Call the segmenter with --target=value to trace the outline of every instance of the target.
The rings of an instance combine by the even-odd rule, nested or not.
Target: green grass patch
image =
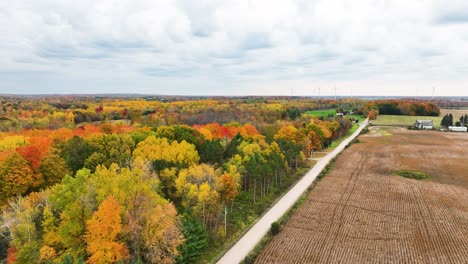
[[[412,179],[421,180],[426,180],[432,178],[427,173],[420,171],[402,170],[397,171],[393,172],[393,174],[403,177]]]
[[[317,110],[309,111],[305,112],[306,114],[311,115],[318,117],[323,116],[323,117],[327,117],[327,116],[331,115],[335,116],[336,112],[336,110],[334,109],[328,109],[324,110]]]
[[[344,117],[352,118],[356,119],[360,121],[363,121],[367,118],[361,115],[347,115]]]
[[[442,119],[442,117],[426,116],[414,116],[392,115],[379,115],[376,120],[372,120],[371,123],[374,125],[384,125],[403,126],[407,126],[414,125],[417,119],[418,120],[432,120],[433,122],[434,127],[439,127]]]
[[[336,110],[334,109],[327,109],[325,110],[317,110],[309,111],[305,112],[305,114],[310,115],[317,117],[326,117],[331,116],[335,117],[336,115]],[[362,121],[366,118],[360,115],[346,115],[343,117],[348,118],[353,118]]]

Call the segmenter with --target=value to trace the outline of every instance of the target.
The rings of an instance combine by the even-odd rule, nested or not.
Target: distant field
[[[468,114],[468,108],[464,108],[466,109],[441,109],[441,117],[445,116],[444,115],[452,113],[452,114],[454,117],[454,121],[458,121],[460,117],[461,116],[467,114]]]
[[[379,115],[376,120],[371,120],[372,124],[377,125],[395,125],[407,126],[412,125],[414,124],[416,120],[433,120],[433,123],[435,127],[439,127],[442,119],[442,116],[437,117],[425,116],[413,116],[391,115]]]
[[[390,115],[379,115],[376,120],[370,121],[376,125],[395,125],[408,126],[414,124],[416,120],[433,120],[435,127],[440,127],[440,123],[444,115],[451,113],[454,117],[454,122],[459,120],[460,116],[468,114],[468,108],[466,109],[441,109],[441,114],[439,117],[421,116],[412,116]]]
[[[455,263],[467,263],[468,249],[468,182],[466,158],[468,154],[468,135],[464,133],[445,133],[434,131],[417,131],[396,127],[371,127],[370,132],[359,137],[360,143],[352,145],[340,155],[330,173],[318,182],[306,200],[300,205],[291,218],[257,257],[255,264],[282,263],[438,263],[444,264]],[[408,179],[406,174],[416,174],[430,175],[422,180]],[[406,172],[401,176],[394,175]]]
[[[376,125],[383,125],[406,126],[413,125],[415,122],[415,120],[433,120],[435,127],[440,127],[440,123],[442,119],[442,117],[446,114],[452,113],[454,117],[454,122],[459,120],[460,116],[468,114],[468,108],[464,109],[441,109],[441,114],[439,117],[423,116],[413,116],[391,115],[378,115],[377,120],[373,120],[372,123]],[[306,114],[316,116],[316,117],[332,115],[334,116],[336,113],[336,109],[328,109],[324,110],[307,111]],[[357,119],[364,119],[364,117],[357,115],[351,115],[346,117]]]
[[[307,111],[306,114],[311,115],[318,117],[322,116],[326,117],[329,115],[331,115],[335,116],[336,112],[336,110],[334,109],[328,109],[324,110],[321,110]],[[345,116],[348,117],[356,119],[360,119],[364,120],[364,117],[363,117],[359,115],[349,115]]]

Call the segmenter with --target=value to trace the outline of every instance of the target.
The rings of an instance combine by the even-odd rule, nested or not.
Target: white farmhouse
[[[416,120],[415,126],[419,129],[433,129],[433,121],[431,120]]]

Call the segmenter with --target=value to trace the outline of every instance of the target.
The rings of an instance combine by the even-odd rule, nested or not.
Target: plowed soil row
[[[266,247],[256,259],[256,263],[467,263],[468,257],[468,133],[445,133],[430,131],[411,131],[399,128],[372,128],[370,133],[360,136],[361,143],[352,145],[338,159],[333,170],[317,184],[305,203],[299,207],[293,216],[283,229]],[[422,170],[433,177],[430,181],[420,181],[399,177],[391,173],[397,170]]]

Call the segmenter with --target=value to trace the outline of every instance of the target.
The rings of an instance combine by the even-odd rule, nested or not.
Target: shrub
[[[275,235],[279,233],[281,229],[281,225],[277,222],[276,221],[271,224],[270,233],[273,235]]]

